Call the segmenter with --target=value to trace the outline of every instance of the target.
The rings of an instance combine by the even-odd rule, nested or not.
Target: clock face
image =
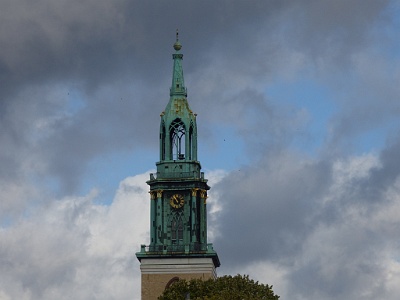
[[[182,195],[178,194],[174,194],[170,199],[170,204],[173,208],[177,209],[183,207],[184,205],[184,197]]]

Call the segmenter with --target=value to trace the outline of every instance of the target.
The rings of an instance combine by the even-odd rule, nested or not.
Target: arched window
[[[171,280],[170,279],[166,285],[165,289],[169,288],[171,285],[179,281],[180,280],[179,277],[173,277]]]
[[[190,160],[194,159],[193,146],[193,124],[191,124],[189,130],[189,145],[188,149],[189,153],[187,155],[189,160]]]
[[[161,150],[160,148],[161,155],[160,159],[163,160],[167,159],[166,158],[165,138],[166,136],[165,124],[163,123],[162,123],[160,135],[160,142]]]
[[[183,222],[181,214],[176,213],[174,216],[171,223],[171,239],[173,244],[182,244],[183,242]]]
[[[170,138],[172,150],[172,157],[174,160],[178,160],[186,158],[185,157],[185,126],[183,122],[179,119],[175,119],[170,126]]]

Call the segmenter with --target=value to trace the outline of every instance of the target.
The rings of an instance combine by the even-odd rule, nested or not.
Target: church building
[[[198,149],[196,115],[190,108],[187,99],[187,90],[184,83],[182,63],[183,56],[180,52],[182,47],[177,36],[174,46],[172,83],[169,102],[161,115],[159,138],[159,160],[156,164],[157,172],[151,175],[147,183],[150,187],[150,245],[141,245],[141,250],[135,254],[140,262],[141,276],[141,292],[142,300],[156,300],[169,285],[180,279],[186,279],[199,278],[203,279],[216,278],[216,268],[220,266],[219,258],[212,245],[207,240],[207,192],[209,188],[196,153]]]

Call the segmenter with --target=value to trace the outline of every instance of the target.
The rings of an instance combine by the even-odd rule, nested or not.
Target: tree
[[[207,280],[195,279],[188,281],[182,279],[173,283],[170,287],[169,286],[158,299],[161,300],[183,300],[187,299],[196,300],[223,300],[227,299],[232,300],[257,300],[261,299],[270,300],[278,300],[279,296],[275,295],[272,289],[272,286],[261,284],[250,279],[248,275],[239,275],[233,276],[225,276]]]

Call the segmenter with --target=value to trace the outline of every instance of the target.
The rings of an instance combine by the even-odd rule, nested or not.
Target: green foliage
[[[200,279],[193,279],[189,281],[184,280],[180,280],[172,284],[158,299],[161,300],[185,300],[187,295],[190,294],[190,300],[257,300],[261,299],[270,300],[275,300],[279,299],[279,296],[275,295],[272,290],[272,286],[261,284],[250,279],[248,275],[236,275],[235,277],[227,276],[219,277],[216,279],[211,279],[204,281]]]

